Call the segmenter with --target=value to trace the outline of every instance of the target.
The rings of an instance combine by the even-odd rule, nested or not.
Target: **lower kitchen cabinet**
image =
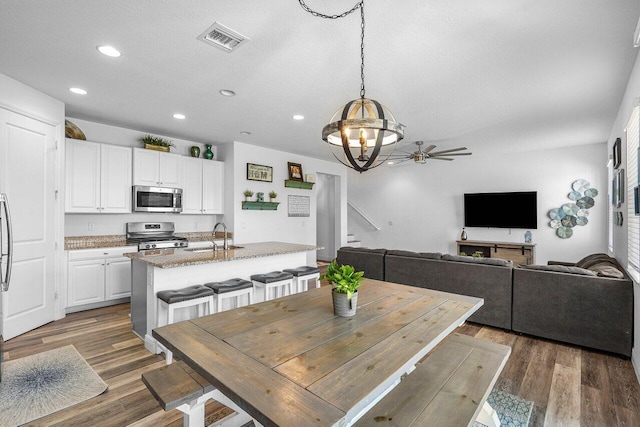
[[[123,255],[123,253],[138,251],[136,247],[129,247],[105,248],[68,251],[67,258],[68,263],[67,276],[67,312],[79,311],[119,303],[124,299],[129,298],[131,294],[131,260]]]

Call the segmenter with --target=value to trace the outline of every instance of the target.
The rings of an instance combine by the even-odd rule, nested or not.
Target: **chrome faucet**
[[[223,248],[225,251],[229,250],[228,240],[227,236],[227,229],[226,225],[222,222],[219,222],[214,225],[213,231],[214,237],[215,240],[215,235],[217,227],[220,225],[224,226],[223,227],[224,233],[224,239]]]

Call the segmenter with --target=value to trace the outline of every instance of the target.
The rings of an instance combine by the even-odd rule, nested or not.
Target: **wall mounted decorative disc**
[[[589,215],[589,210],[587,209],[580,209],[576,214],[577,217],[588,217]]]
[[[596,197],[598,194],[598,190],[594,188],[589,188],[584,191],[584,195],[592,198]]]
[[[577,191],[573,191],[568,194],[568,198],[575,201],[581,198],[582,197],[582,193]]]
[[[589,188],[590,186],[590,182],[586,180],[582,179],[578,179],[572,183],[572,189],[579,192],[583,192]]]
[[[554,229],[558,229],[561,225],[561,221],[556,219],[549,222],[549,226]]]
[[[556,230],[556,233],[559,237],[564,239],[569,238],[572,236],[573,232],[572,228],[568,227],[561,227]]]
[[[576,225],[581,226],[585,226],[588,222],[588,218],[585,216],[578,216],[580,217],[576,217]]]
[[[593,198],[586,196],[585,196],[576,201],[576,205],[581,208],[584,209],[588,209],[594,206],[595,202]]]
[[[570,215],[575,216],[579,208],[575,203],[566,203],[561,206],[562,211],[563,211],[568,215]]]
[[[577,218],[576,216],[568,215],[566,217],[561,220],[561,222],[562,226],[567,227],[574,227],[577,223]]]

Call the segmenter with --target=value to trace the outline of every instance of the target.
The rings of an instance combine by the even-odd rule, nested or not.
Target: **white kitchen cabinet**
[[[104,248],[68,251],[67,298],[67,308],[71,308],[68,312],[72,311],[76,308],[88,309],[100,306],[109,305],[109,301],[122,302],[118,300],[131,296],[131,260],[123,255],[123,253],[138,251],[134,245],[125,247]]]
[[[183,214],[223,214],[224,168],[224,162],[188,157],[183,157],[183,163],[182,167],[183,173],[182,177],[183,189]]]
[[[83,141],[67,139],[66,146],[66,191],[65,212],[72,213],[131,213],[131,167],[132,159],[131,148],[127,147]]]
[[[219,161],[205,160],[203,163],[203,213],[208,214],[224,214],[224,209],[223,203],[224,199],[224,163]]]
[[[133,185],[158,186],[177,188],[182,188],[182,160],[183,156],[146,149],[133,148]]]

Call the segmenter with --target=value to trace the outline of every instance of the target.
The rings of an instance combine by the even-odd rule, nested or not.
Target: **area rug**
[[[71,344],[64,347],[14,360],[7,361],[2,365],[3,377],[0,383],[0,426],[13,427],[32,421],[96,396],[104,392],[108,387]]]
[[[492,390],[487,401],[497,413],[501,427],[505,426],[512,427],[526,427],[529,423],[533,408],[533,402],[527,401],[510,394],[496,390]],[[473,427],[481,427],[485,425],[478,422],[474,422]]]

